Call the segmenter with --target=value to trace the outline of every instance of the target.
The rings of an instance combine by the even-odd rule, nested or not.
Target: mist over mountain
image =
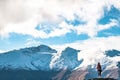
[[[120,78],[120,61],[117,59],[120,58],[120,51],[116,50],[111,50],[105,51],[103,52],[104,56],[105,57],[100,57],[99,59],[95,59],[96,61],[95,63],[83,65],[83,63],[87,60],[84,57],[79,60],[78,59],[78,54],[81,54],[81,50],[77,50],[70,47],[65,48],[60,54],[59,51],[58,51],[49,47],[45,45],[41,45],[36,47],[24,48],[19,50],[15,50],[7,52],[0,54],[0,73],[3,77],[1,79],[5,80],[10,80],[9,78],[13,77],[17,71],[19,72],[15,75],[20,75],[21,78],[20,79],[23,80],[22,78],[25,77],[25,80],[30,80],[29,78],[30,75],[32,79],[31,80],[36,79],[37,76],[40,80],[40,78],[44,80],[44,79],[49,80],[53,79],[54,80],[68,80],[66,79],[72,80],[76,80],[80,79],[81,80],[85,79],[96,78],[97,76],[96,64],[100,61],[101,63],[103,72],[102,73],[102,77],[107,77],[111,78],[118,79]],[[26,73],[26,77],[21,74],[22,73]],[[6,74],[8,77],[8,79],[4,78]],[[33,77],[31,73],[35,73],[33,75],[36,76],[36,77]],[[100,54],[96,55],[98,56],[102,55]],[[44,78],[47,76],[49,76],[48,78]],[[34,75],[35,74],[41,74],[39,75]],[[11,76],[8,76],[10,74],[11,72]],[[18,79],[18,77],[14,78],[17,79]],[[96,54],[98,53],[93,53]],[[92,56],[94,56],[93,54]],[[14,80],[13,78],[12,80]],[[89,57],[89,54],[88,55]],[[92,60],[92,57],[91,58]],[[43,73],[45,74],[42,74]]]

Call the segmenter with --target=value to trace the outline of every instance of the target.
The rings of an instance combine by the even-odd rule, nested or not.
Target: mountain
[[[45,70],[49,70],[50,68],[49,69],[49,64],[51,60],[51,58],[53,54],[53,53],[57,53],[57,51],[49,47],[44,45],[39,45],[41,46],[28,48],[17,50],[16,50],[4,53],[5,54],[0,54],[0,68],[9,69],[9,68],[12,69],[25,69],[40,70],[38,69]]]
[[[95,78],[93,79],[88,79],[91,80],[116,80],[112,78]]]
[[[62,51],[61,56],[56,60],[54,62],[53,68],[56,69],[60,69],[58,68],[64,69],[65,68],[70,69],[70,70],[75,68],[79,66],[82,62],[83,60],[78,61],[77,57],[77,53],[81,51],[80,50],[72,49],[74,48],[67,47],[66,49]]]
[[[118,80],[120,80],[120,63],[119,61],[117,65],[118,67],[118,72],[119,74],[118,73],[119,77]]]
[[[45,80],[82,80],[86,79],[86,80],[90,79],[97,78],[97,73],[96,66],[97,62],[100,62],[102,66],[102,77],[107,78],[109,78],[120,79],[120,51],[114,49],[112,50],[108,50],[101,53],[102,52],[96,51],[95,53],[91,53],[94,55],[90,55],[87,53],[80,53],[83,51],[81,50],[77,50],[70,47],[65,48],[62,52],[60,52],[45,45],[41,45],[36,47],[24,48],[19,50],[15,50],[7,52],[0,54],[0,78],[3,80],[40,80],[38,79]],[[78,54],[79,54],[80,59],[78,59]]]
[[[57,56],[55,56],[54,55],[58,54],[56,50],[49,47],[45,45],[41,45],[37,47],[23,48],[25,49],[16,50],[8,52],[1,54],[0,55],[0,68],[3,69],[1,68],[8,69],[6,68],[11,69],[25,69],[30,70],[28,69],[35,70],[50,70],[52,66],[52,69],[57,69],[55,70],[59,69],[57,70],[63,69],[67,67],[69,69],[73,69],[80,65],[80,64],[82,61],[83,60],[79,61],[77,59],[77,54],[79,51],[80,50],[76,50],[69,47],[62,51],[61,55],[58,59],[53,62],[52,61],[53,65],[52,64],[50,68],[51,61]],[[52,57],[54,56],[55,57],[54,58]]]
[[[111,57],[120,56],[120,51],[115,50],[113,49],[114,50],[109,50],[105,52],[107,56]]]
[[[96,66],[97,62],[100,62],[102,66],[102,78],[104,78],[103,80],[107,80],[105,78],[111,78],[113,80],[120,80],[120,56],[118,55],[120,52],[120,51],[116,50],[112,49],[114,50],[108,50],[101,53],[100,51],[100,54],[97,50],[95,54],[94,52],[94,55],[88,55],[91,56],[90,59],[91,61],[88,62],[86,64],[88,65],[81,65],[84,64],[86,60],[89,60],[86,58],[90,58],[86,56],[89,54],[85,53],[84,52],[84,56],[80,58],[84,59],[83,60],[79,67],[75,69],[69,74],[69,78],[66,80],[84,80],[84,79],[86,80],[97,79],[98,75],[96,68],[97,64]],[[115,56],[111,57],[110,57],[113,53]],[[90,65],[89,63],[91,62],[92,62]],[[97,57],[96,55],[97,52]],[[80,52],[79,54],[81,54]],[[92,61],[93,61],[94,61],[93,63]],[[91,58],[92,56],[92,59]]]

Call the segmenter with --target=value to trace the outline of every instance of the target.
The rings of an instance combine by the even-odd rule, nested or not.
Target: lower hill
[[[90,80],[115,80],[117,79],[109,78],[96,78],[92,79],[87,79]]]

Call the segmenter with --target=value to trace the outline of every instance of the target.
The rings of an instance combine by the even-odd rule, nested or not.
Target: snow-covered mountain
[[[82,61],[83,60],[79,61],[78,62],[77,56],[77,52],[78,54],[79,50],[76,50],[69,47],[62,51],[61,56],[60,55],[58,59],[55,59],[57,52],[56,50],[44,45],[41,45],[37,47],[23,48],[25,49],[16,50],[8,52],[1,54],[0,55],[0,68],[3,69],[1,68],[8,69],[6,68],[11,69],[25,69],[30,70],[28,69],[35,70],[47,70],[54,69],[58,70],[66,68],[71,69],[73,69],[80,65],[80,64]],[[54,60],[52,63],[52,60],[53,58]],[[50,64],[52,64],[51,66],[50,68]]]
[[[83,60],[82,59],[78,61],[77,54],[79,51],[80,53],[80,50],[76,50],[72,48],[68,47],[66,49],[61,52],[61,55],[58,59],[54,60],[53,65],[53,69],[62,69],[66,68],[69,69],[73,69],[77,67],[81,64]]]
[[[39,70],[37,69],[45,70],[49,70],[49,64],[51,60],[52,55],[55,53],[57,53],[57,51],[53,49],[50,48],[50,47],[43,45],[39,45],[41,46],[28,48],[17,50],[12,51],[1,54],[0,55],[0,68],[4,68],[17,69],[26,69]]]
[[[120,51],[116,50],[109,50],[101,52],[97,51],[95,53],[89,54],[84,52],[84,51],[78,50],[68,47],[63,50],[60,52],[45,45],[41,45],[37,47],[24,48],[24,49],[9,51],[11,52],[7,52],[0,54],[0,70],[4,69],[5,70],[11,69],[14,70],[18,70],[22,69],[27,70],[40,70],[45,71],[54,70],[58,71],[60,70],[59,74],[57,76],[61,77],[60,76],[60,75],[65,74],[68,76],[69,80],[73,80],[72,76],[73,77],[77,79],[73,79],[76,80],[79,78],[82,80],[85,79],[93,78],[97,77],[96,65],[98,61],[99,62],[101,63],[103,72],[101,73],[103,74],[102,77],[109,77],[119,79],[120,73]],[[67,69],[68,70],[71,72],[68,74],[66,74]],[[78,55],[81,58],[79,59],[78,60]],[[84,53],[83,55],[83,51]],[[64,76],[65,78],[65,75]]]

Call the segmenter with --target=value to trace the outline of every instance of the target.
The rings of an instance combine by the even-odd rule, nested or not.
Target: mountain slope
[[[68,47],[66,49],[62,51],[61,55],[58,59],[54,61],[53,68],[53,69],[57,69],[61,68],[62,69],[66,68],[71,70],[72,69],[76,68],[77,67],[81,64],[83,60],[78,61],[77,57],[77,53],[81,51],[77,50],[76,50],[72,48]]]
[[[17,50],[12,51],[2,54],[0,54],[0,68],[5,68],[20,69],[18,68],[22,69],[21,68],[25,69],[29,69],[38,70],[38,69],[45,70],[49,70],[49,64],[51,60],[52,55],[53,53],[57,53],[57,51],[53,49],[52,49],[49,47],[44,45],[40,45],[42,46],[28,48]]]
[[[81,50],[77,50],[69,47],[65,48],[66,49],[61,52],[57,51],[45,45],[41,45],[37,47],[23,48],[25,49],[16,50],[0,54],[0,67],[1,75],[5,75],[3,73],[8,71],[8,73],[4,73],[7,74],[13,73],[15,72],[16,74],[16,70],[19,70],[18,74],[22,73],[20,72],[24,70],[25,70],[27,76],[31,75],[33,77],[31,74],[31,72],[36,73],[36,71],[40,71],[37,73],[41,74],[41,78],[42,76],[43,78],[42,73],[47,74],[48,77],[49,75],[49,79],[58,80],[76,80],[80,79],[81,80],[86,79],[90,79],[98,77],[96,67],[97,62],[100,62],[102,66],[102,77],[118,79],[119,80],[120,78],[120,51],[116,50],[110,50],[102,52],[98,51],[92,53],[92,52],[87,53]],[[78,59],[78,55],[80,58],[81,59]],[[13,70],[11,71],[9,72],[9,70]],[[40,77],[38,76],[36,75],[36,77]],[[81,54],[79,55],[77,54]],[[34,79],[36,79],[35,77]],[[82,53],[83,52],[85,53]],[[22,77],[22,74],[21,75]]]
[[[28,69],[33,70],[50,70],[51,68],[50,69],[50,64],[53,58],[54,57],[52,56],[57,57],[53,55],[57,54],[57,51],[56,50],[44,45],[41,45],[37,47],[23,48],[25,49],[16,50],[4,53],[5,54],[0,54],[0,68],[9,69],[9,68],[12,69],[25,69],[30,70]],[[78,61],[77,57],[77,53],[80,51],[78,50],[73,49],[69,47],[67,48],[66,49],[62,51],[61,56],[56,60],[55,61],[54,63],[53,61],[52,69],[58,70],[66,68],[69,69],[73,69],[80,65],[80,64],[82,61],[83,60],[79,61]]]
[[[105,52],[107,56],[111,57],[120,56],[120,51],[115,50],[113,49],[114,50],[109,50]]]

